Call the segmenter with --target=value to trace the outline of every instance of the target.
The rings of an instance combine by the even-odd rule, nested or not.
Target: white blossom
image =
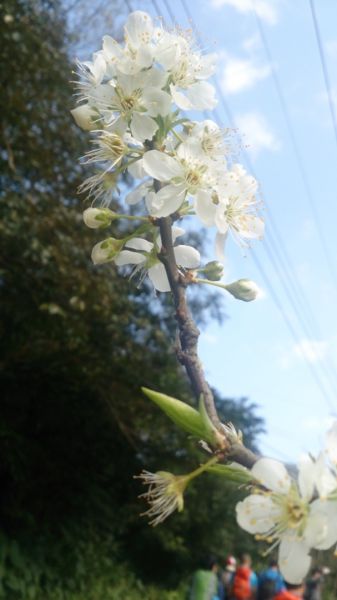
[[[171,288],[166,273],[164,265],[160,261],[158,256],[161,246],[161,240],[159,235],[155,244],[142,238],[133,238],[125,243],[125,247],[114,260],[115,264],[118,266],[135,265],[134,273],[141,272],[143,277],[147,274],[153,285],[157,291],[164,292],[169,292]],[[200,263],[200,255],[198,251],[190,246],[182,245],[174,246],[174,253],[177,265],[184,269],[196,269]],[[173,241],[184,232],[181,228],[173,228]]]
[[[311,565],[310,548],[326,549],[337,541],[337,510],[334,502],[324,501],[318,498],[312,501],[316,474],[314,461],[309,459],[299,464],[299,475],[297,484],[292,480],[283,464],[273,459],[263,458],[256,462],[251,471],[254,478],[267,490],[252,494],[237,504],[236,510],[238,523],[242,528],[258,537],[272,543],[271,549],[277,544],[279,548],[279,567],[286,580],[292,583],[301,583]]]
[[[216,170],[211,168],[207,161],[200,157],[196,147],[187,143],[182,143],[178,147],[174,157],[168,154],[157,150],[153,150],[146,152],[143,158],[143,167],[146,173],[153,178],[159,181],[167,184],[155,193],[148,194],[147,199],[147,206],[150,214],[159,217],[163,217],[173,213],[180,208],[187,195],[190,195],[198,198],[199,193],[209,190],[216,181]]]

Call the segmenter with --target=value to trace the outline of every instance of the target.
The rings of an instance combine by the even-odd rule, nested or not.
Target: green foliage
[[[254,542],[242,532],[238,534],[232,512],[239,492],[222,478],[206,474],[187,491],[186,510],[153,531],[139,515],[143,507],[137,497],[141,490],[133,475],[143,469],[185,472],[194,468],[203,457],[193,443],[171,423],[139,392],[142,385],[160,390],[193,404],[187,383],[176,362],[167,333],[173,330],[169,299],[165,299],[163,310],[146,285],[140,291],[108,265],[93,268],[88,256],[97,238],[97,233],[86,229],[81,220],[81,206],[75,190],[82,176],[76,160],[83,151],[84,139],[70,117],[72,68],[67,55],[67,39],[59,2],[43,0],[8,0],[2,2],[3,14],[12,18],[0,20],[3,59],[6,65],[0,98],[3,129],[1,153],[0,332],[1,402],[0,435],[0,597],[9,600],[61,600],[139,598],[175,600],[183,596],[164,589],[179,590],[202,555],[211,551],[221,554],[254,548]],[[217,399],[223,420],[230,419],[243,431],[247,444],[252,446],[262,426],[253,404]],[[209,304],[204,296],[201,302],[193,301],[200,320]],[[113,224],[111,234],[118,237],[118,226]]]

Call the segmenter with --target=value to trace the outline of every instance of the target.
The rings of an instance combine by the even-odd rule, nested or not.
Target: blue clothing
[[[270,567],[264,571],[259,575],[258,582],[259,587],[261,587],[265,581],[270,581],[274,582],[275,588],[275,593],[278,593],[285,589],[285,586],[283,578],[279,571],[273,568]]]
[[[255,572],[253,571],[251,572],[250,581],[250,585],[252,589],[256,589],[258,585],[258,578]]]

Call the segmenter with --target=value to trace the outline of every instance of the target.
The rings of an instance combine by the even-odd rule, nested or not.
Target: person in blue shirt
[[[280,592],[285,588],[285,584],[283,578],[278,569],[277,561],[273,560],[270,563],[268,568],[260,573],[258,580],[258,589],[257,600],[272,600],[274,596]]]

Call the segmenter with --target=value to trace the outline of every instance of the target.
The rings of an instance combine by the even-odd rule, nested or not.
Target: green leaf
[[[196,437],[207,441],[213,444],[214,440],[213,429],[211,433],[209,427],[205,425],[205,421],[198,411],[184,402],[161,393],[143,387],[142,390],[171,420],[183,430]]]

